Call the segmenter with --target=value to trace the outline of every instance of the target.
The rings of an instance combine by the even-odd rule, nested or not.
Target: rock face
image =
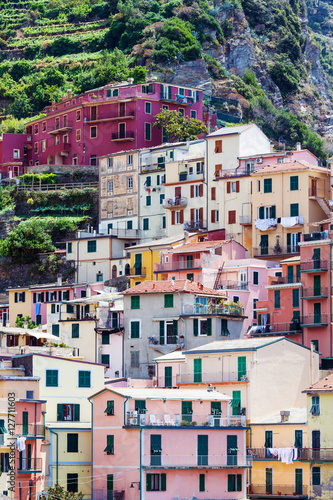
[[[332,95],[329,88],[329,85],[320,61],[320,48],[315,44],[307,32],[306,37],[305,52],[305,56],[306,60],[310,63],[310,70],[308,74],[309,81],[315,85],[317,91],[321,96],[328,103],[332,99]]]
[[[181,64],[170,64],[163,68],[167,70],[163,73],[158,71],[157,76],[166,83],[172,83],[180,86],[185,85],[191,86],[196,86],[203,89],[206,94],[211,95],[212,85],[205,61],[202,58],[194,61],[188,61]]]

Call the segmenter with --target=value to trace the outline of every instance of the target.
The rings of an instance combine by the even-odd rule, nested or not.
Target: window
[[[67,245],[67,253],[72,253],[72,244],[70,241]]]
[[[87,388],[91,387],[91,372],[89,371],[83,370],[79,370],[78,373],[78,386],[82,388]]]
[[[26,399],[34,399],[34,391],[30,390],[27,390],[26,393]]]
[[[151,206],[151,196],[149,195],[147,196],[146,197],[146,206]]]
[[[317,352],[319,352],[319,340],[317,339],[312,339],[311,342],[312,345],[313,343],[314,350]]]
[[[18,149],[14,149],[13,152],[13,158],[16,159],[20,158],[20,151]],[[46,141],[42,141],[42,145],[43,143],[44,142]],[[45,149],[42,150],[45,151]]]
[[[151,176],[147,176],[145,183],[146,187],[150,187],[151,185]]]
[[[246,356],[239,356],[238,359],[238,381],[242,381],[242,380],[246,379]]]
[[[222,176],[222,164],[216,164],[215,167],[215,178],[218,178]],[[214,189],[216,188],[211,188]]]
[[[46,387],[58,387],[58,370],[46,370]]]
[[[9,453],[1,453],[0,455],[0,459],[1,471],[4,473],[8,472],[10,468],[9,455]]]
[[[221,334],[222,336],[226,336],[230,335],[230,333],[228,329],[228,320],[226,319],[221,319]]]
[[[80,121],[81,119],[81,110],[77,110],[76,113],[76,121]]]
[[[151,114],[151,103],[149,102],[145,102],[145,113],[147,114]]]
[[[129,165],[133,165],[133,156],[134,155],[130,154],[128,155],[127,156],[127,164]]]
[[[241,413],[241,391],[232,391],[232,397],[233,399],[231,401],[232,411],[232,415],[240,415]]]
[[[320,413],[320,403],[319,396],[312,396],[311,400],[312,404],[312,405],[310,409],[310,413],[313,415],[319,415]]]
[[[211,336],[212,334],[212,320],[211,318],[203,319],[194,318],[193,321],[193,332],[194,336]]]
[[[72,338],[79,338],[79,325],[80,327],[79,323],[75,324],[72,324]]]
[[[35,142],[34,145],[34,153],[38,153],[38,142]]]
[[[303,446],[303,431],[301,430],[295,430],[295,438],[294,447],[297,448],[302,448]]]
[[[95,155],[91,155],[90,158],[90,166],[97,166],[97,156]]]
[[[60,337],[59,336],[59,324],[53,324],[52,327],[52,335]]]
[[[145,140],[150,141],[151,139],[151,124],[149,123],[145,123]]]
[[[107,402],[107,406],[105,410],[104,409],[104,414],[105,412],[107,416],[113,416],[114,414],[114,400],[110,400],[108,401]]]
[[[74,166],[77,165],[77,160],[78,162],[77,158],[77,154],[74,154],[73,157],[73,164]]]
[[[166,491],[166,473],[158,474],[147,473],[146,478],[146,490],[147,492],[154,491]]]
[[[216,223],[219,222],[219,211],[217,210],[212,210],[211,213],[211,221],[212,223]]]
[[[259,272],[257,271],[253,271],[253,283],[254,285],[258,285],[259,283]]]
[[[127,189],[133,189],[133,177],[128,177],[127,180]]]
[[[298,184],[298,176],[291,176],[290,179],[290,191],[298,190],[299,189]]]
[[[149,218],[144,218],[143,221],[143,230],[149,230]]]
[[[290,205],[290,217],[294,217],[299,215],[299,204],[297,203],[293,203],[291,204]]]
[[[104,450],[104,453],[105,451],[107,455],[114,455],[114,435],[107,435],[107,444]]]
[[[140,364],[139,359],[140,355],[140,351],[136,350],[132,350],[131,353],[131,365],[130,363],[131,368],[139,368]]]
[[[317,466],[314,466],[312,469],[312,485],[315,486],[320,485],[321,483],[321,468]]]
[[[142,93],[147,93],[145,94],[151,93],[153,92],[153,88],[152,84],[148,84],[146,85],[142,85],[142,90],[141,88]]]
[[[202,174],[203,172],[204,167],[204,163],[202,162],[197,162],[196,165],[196,173],[198,174]]]
[[[195,110],[191,110],[191,118],[196,119],[196,111]]]
[[[77,129],[76,132],[76,142],[80,141],[81,139],[81,129]]]
[[[239,181],[230,181],[228,182],[227,183],[227,193],[238,193],[240,190],[240,185]]]
[[[274,205],[272,206],[262,206],[258,208],[258,218],[261,219],[265,219],[276,218],[276,206]]]
[[[211,200],[216,200],[216,189],[217,188],[213,187],[211,189]]]
[[[255,298],[253,300],[253,319],[257,319],[256,304],[259,299]]]
[[[25,302],[25,292],[15,292],[15,296],[14,297],[15,303],[20,302]]]
[[[166,227],[166,216],[162,216],[162,229],[165,229]]]
[[[170,308],[174,307],[173,296],[173,294],[166,294],[164,297],[164,307],[166,308]]]
[[[235,224],[236,222],[236,210],[230,210],[232,211],[228,211],[228,224]]]
[[[292,299],[293,307],[299,307],[299,289],[293,289],[292,292]]]
[[[275,309],[279,309],[280,307],[280,290],[275,290],[274,293],[274,307]]]
[[[132,321],[131,320],[130,325],[131,338],[140,338],[140,322],[138,321]]]
[[[163,203],[164,198],[165,200],[165,194],[160,194],[160,205],[164,204]]]
[[[131,309],[140,309],[140,296],[136,295],[132,295],[131,298]]]
[[[70,492],[77,493],[78,491],[78,474],[76,473],[68,473],[67,476],[67,491]]]
[[[107,185],[108,191],[109,192],[113,192],[113,181],[108,181]]]
[[[215,147],[214,152],[217,153],[222,153],[222,140],[216,140],[215,143]]]
[[[264,447],[267,448],[272,448],[273,446],[273,432],[274,431],[268,430],[266,431],[265,432],[265,440]]]
[[[242,474],[228,474],[228,492],[231,492],[242,491]]]
[[[272,191],[272,180],[271,178],[269,179],[264,179],[264,193],[271,193]]]
[[[102,336],[101,343],[102,345],[106,345],[110,344],[110,334],[108,333],[104,333],[103,331]]]
[[[119,89],[114,89],[113,92],[113,97],[118,97],[119,93]]]
[[[87,243],[87,251],[88,253],[92,253],[96,252],[97,245],[97,241],[95,240],[89,240]]]
[[[34,126],[34,134],[38,134],[39,130],[39,126],[40,125],[36,124]]]
[[[70,453],[78,453],[78,434],[74,433],[68,433],[67,436],[67,452]]]

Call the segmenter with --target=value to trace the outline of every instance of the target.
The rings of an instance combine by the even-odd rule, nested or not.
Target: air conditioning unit
[[[257,163],[261,164],[263,161],[263,159],[261,158],[257,158],[256,162],[257,160]]]

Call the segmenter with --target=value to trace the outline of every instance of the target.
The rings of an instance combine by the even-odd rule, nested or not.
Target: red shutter
[[[199,187],[199,196],[202,197],[203,195],[203,184],[200,184]]]
[[[202,221],[203,221],[203,210],[202,206],[199,210],[199,220]]]
[[[228,224],[232,224],[236,223],[236,211],[234,210],[228,212]]]
[[[239,192],[239,188],[240,186],[239,181],[236,181],[236,192],[238,193]]]
[[[211,189],[211,200],[216,200],[216,189],[217,188],[213,187]]]
[[[173,210],[171,213],[171,217],[172,221],[171,224],[174,225],[175,225],[175,213]]]
[[[212,210],[211,213],[211,222],[214,223],[215,223],[215,210]]]
[[[190,197],[193,198],[194,196],[194,185],[191,185],[190,188]]]
[[[184,222],[184,210],[180,210],[180,223],[183,224]]]
[[[175,195],[176,199],[178,196],[180,199],[181,195],[181,187],[175,187]]]
[[[190,212],[191,221],[194,221],[194,209],[191,209]]]
[[[227,193],[230,193],[231,191],[231,183],[229,182],[227,182]]]

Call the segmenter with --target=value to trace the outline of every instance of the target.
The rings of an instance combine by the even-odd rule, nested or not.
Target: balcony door
[[[126,103],[122,102],[120,102],[119,105],[119,115],[120,117],[124,117],[126,114]]]
[[[314,303],[314,323],[321,323],[321,303]]]
[[[266,468],[265,471],[265,489],[266,494],[270,494],[270,496],[273,492],[273,469],[271,468]]]
[[[312,454],[313,454],[312,458],[313,460],[318,459],[320,459],[320,449],[321,445],[320,432],[319,430],[316,430],[312,431]]]
[[[200,466],[204,466],[208,465],[208,435],[198,435],[198,465]]]
[[[182,420],[185,421],[191,422],[192,420],[192,401],[182,401]]]
[[[237,454],[238,450],[237,443],[237,435],[227,435],[227,465],[237,465]]]
[[[296,495],[302,495],[303,493],[303,470],[299,468],[296,468],[295,471],[295,491]]]
[[[321,294],[321,277],[322,276],[318,275],[313,277],[314,281],[313,295],[316,296],[320,296]]]
[[[124,139],[126,136],[126,125],[125,123],[121,123],[120,125],[119,123],[119,139]]]

